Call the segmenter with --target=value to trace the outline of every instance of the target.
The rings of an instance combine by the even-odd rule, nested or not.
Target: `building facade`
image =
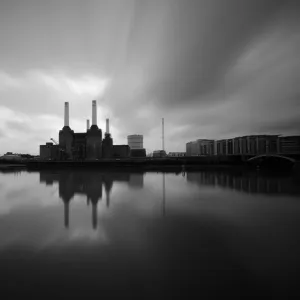
[[[146,157],[146,149],[142,148],[144,149],[130,149],[130,157]]]
[[[285,154],[300,154],[300,136],[281,136],[283,137],[279,137],[279,153],[284,155]]]
[[[210,155],[214,155],[215,153],[215,141],[210,139],[197,139],[199,140],[188,142],[186,145],[186,156],[191,156]]]
[[[65,101],[64,122],[64,127],[59,132],[59,141],[58,145],[54,145],[50,142],[40,146],[40,159],[75,160],[98,160],[103,158],[124,157],[129,157],[129,146],[125,145],[113,145],[113,141],[109,132],[109,119],[106,120],[106,131],[104,139],[102,139],[102,130],[97,125],[97,105],[96,100],[92,100],[92,124],[89,128],[89,120],[87,120],[87,127],[86,132],[76,133],[69,127],[69,103]]]
[[[46,159],[56,160],[60,159],[60,153],[58,145],[53,145],[53,143],[49,142],[44,145],[40,145],[40,158],[43,159],[48,160]]]
[[[156,150],[154,151],[153,152],[152,157],[157,158],[161,157],[165,157],[167,156],[165,151],[163,150]]]
[[[128,145],[130,148],[131,149],[143,149],[143,135],[133,134],[135,135],[128,135],[127,139],[128,141]]]
[[[222,155],[226,156],[231,155],[251,155],[251,156],[267,154],[300,154],[300,136],[291,136],[279,137],[279,135],[250,135],[246,136],[243,136],[227,139],[216,140],[200,139],[186,143],[186,156],[215,155]]]
[[[229,139],[217,140],[217,155],[249,155],[270,154],[274,154],[279,153],[279,135],[248,135],[250,136],[245,136]]]
[[[130,147],[127,145],[114,145],[113,148],[113,157],[116,158],[125,158],[130,157]]]
[[[170,157],[182,157],[186,156],[186,152],[169,152],[167,156]]]

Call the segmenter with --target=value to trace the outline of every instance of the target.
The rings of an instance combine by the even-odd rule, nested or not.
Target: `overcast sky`
[[[126,144],[128,134],[144,134],[144,147],[149,151],[161,148],[161,118],[165,117],[165,143],[167,151],[185,151],[186,142],[200,138],[226,138],[249,134],[300,134],[300,5],[297,1],[275,0],[70,0],[0,0],[0,155],[8,151],[38,154],[39,146],[53,138],[58,139],[58,132],[63,126],[64,101],[68,101],[70,106],[70,127],[78,132],[86,131],[86,119],[91,117],[92,100],[96,98],[98,105],[98,126],[104,129],[106,116],[111,119],[111,132],[115,144]]]

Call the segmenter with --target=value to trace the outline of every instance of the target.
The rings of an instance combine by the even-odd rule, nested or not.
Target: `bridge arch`
[[[253,162],[251,161],[256,162],[254,161],[264,159],[271,158],[277,158],[288,161],[294,164],[297,161],[294,159],[286,156],[273,154],[270,155],[266,154],[261,154],[263,155],[258,155],[253,157],[249,159],[248,158],[248,162]]]

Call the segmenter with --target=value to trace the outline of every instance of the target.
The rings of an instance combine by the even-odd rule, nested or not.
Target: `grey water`
[[[115,170],[108,171],[86,170],[45,170],[37,172],[13,171],[0,173],[0,281],[1,293],[42,298],[46,296],[79,297],[95,296],[105,298],[165,299],[176,296],[185,299],[195,295],[207,299],[226,296],[242,299],[264,295],[271,299],[276,297],[287,298],[297,291],[300,266],[300,189],[299,178],[289,174],[266,174],[258,172],[233,171],[163,172],[135,172]]]

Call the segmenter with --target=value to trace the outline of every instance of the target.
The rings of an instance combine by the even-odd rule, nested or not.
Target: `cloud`
[[[85,73],[71,76],[62,70],[28,70],[21,76],[14,76],[2,71],[0,73],[0,78],[4,79],[0,83],[0,91],[2,90],[2,97],[1,104],[7,104],[17,110],[21,108],[24,112],[45,112],[45,108],[49,111],[53,111],[57,109],[58,105],[61,105],[62,100],[67,101],[71,101],[82,102],[87,99],[91,100],[96,97],[101,98],[109,84],[109,78],[106,78],[98,74],[97,75]]]
[[[96,96],[101,97],[103,95],[106,88],[108,84],[108,79],[102,79],[92,75],[83,75],[77,78],[73,78],[69,77],[65,74],[61,73],[47,74],[40,71],[33,71],[29,73],[29,77],[32,77],[41,82],[47,87],[57,92],[62,93],[70,92],[71,93],[80,96],[84,95],[85,96],[94,97]]]
[[[39,144],[46,143],[52,136],[57,140],[58,132],[63,126],[63,106],[65,101],[70,101],[70,123],[73,128],[78,131],[86,131],[86,119],[91,117],[91,101],[96,97],[101,98],[109,84],[109,79],[96,75],[86,73],[70,76],[64,70],[28,70],[22,74],[16,76],[4,71],[0,72],[0,91],[1,95],[0,114],[1,118],[0,123],[2,133],[0,137],[5,149],[0,151],[32,152],[36,154],[39,150]],[[98,116],[101,124],[105,122],[105,115],[110,113],[99,105],[99,112]]]
[[[71,8],[65,4],[34,5],[31,11],[21,5],[19,9],[8,4],[1,7],[10,10],[11,18],[7,19],[2,13],[0,23],[11,27],[10,40],[4,26],[0,26],[0,37],[9,42],[3,48],[4,65],[0,75],[0,93],[1,105],[34,120],[32,139],[36,145],[50,135],[54,137],[62,126],[63,102],[70,101],[70,126],[77,131],[85,131],[85,119],[91,116],[91,99],[97,99],[99,108],[99,124],[103,129],[106,116],[111,119],[112,133],[115,143],[126,143],[126,135],[136,133],[143,134],[146,148],[161,148],[161,117],[165,118],[166,144],[171,151],[184,150],[186,141],[200,137],[215,138],[254,133],[297,133],[295,127],[299,118],[299,44],[299,5],[295,1],[261,0],[248,1],[244,0],[188,0],[184,2],[178,0],[128,1],[115,1],[90,2],[82,7],[78,1]],[[33,12],[35,17],[46,11],[50,11],[42,22],[39,18],[29,18]],[[9,134],[23,124],[14,119]],[[40,120],[41,114],[50,116],[51,120]],[[17,30],[22,23],[24,28],[23,36]],[[76,17],[79,11],[83,13],[81,20]]]
[[[119,74],[113,78],[106,95],[110,100],[108,104],[122,126],[130,133],[137,131],[148,136],[144,140],[151,139],[151,147],[160,147],[160,120],[164,115],[169,132],[166,136],[169,146],[183,150],[186,140],[203,137],[212,138],[253,133],[271,133],[276,127],[279,133],[287,133],[293,129],[293,125],[299,116],[298,110],[294,110],[299,102],[299,91],[297,80],[299,76],[299,24],[296,11],[299,11],[299,5],[294,5],[292,1],[262,1],[188,1],[184,3],[177,1],[138,1],[136,8],[128,43],[128,54],[125,65]],[[290,125],[281,129],[280,124],[287,124],[290,119]]]
[[[161,5],[159,1],[153,1],[152,5],[145,1],[139,1],[136,8],[136,16],[129,42],[131,55],[129,63],[142,61],[141,63],[148,75],[147,89],[146,93],[152,95],[152,100],[157,98],[156,105],[165,106],[170,104],[183,105],[190,101],[196,101],[199,96],[207,94],[217,88],[229,68],[234,64],[236,59],[253,40],[259,34],[263,31],[268,23],[283,6],[282,1],[265,0],[261,1],[197,1],[191,0],[189,1],[163,1]]]
[[[0,71],[0,91],[2,91],[6,89],[16,88],[20,88],[22,85],[19,79],[18,78],[14,78],[8,74],[2,71],[1,73]]]

